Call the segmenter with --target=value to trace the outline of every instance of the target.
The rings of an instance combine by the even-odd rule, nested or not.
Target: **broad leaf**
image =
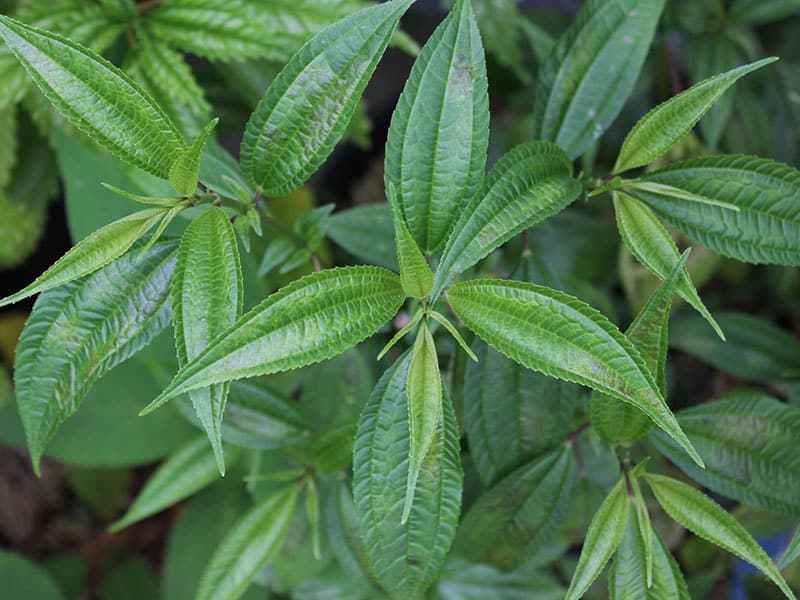
[[[800,172],[791,167],[765,159],[747,156],[723,156],[703,158],[676,163],[645,176],[642,181],[668,185],[693,194],[732,205],[740,209],[736,211],[708,204],[633,188],[630,193],[648,204],[680,230],[718,253],[745,262],[791,265],[800,265],[800,205],[796,200],[800,194]]]
[[[16,350],[15,381],[18,405],[35,470],[46,445],[62,422],[77,410],[84,396],[101,376],[142,348],[168,324],[170,319],[169,291],[174,269],[177,246],[174,242],[158,243],[139,260],[136,249],[86,278],[45,293],[40,296],[21,336]]]
[[[406,384],[411,357],[407,352],[387,370],[374,389],[360,419],[354,451],[354,497],[359,527],[375,577],[393,598],[419,599],[435,579],[446,557],[455,534],[459,516],[463,475],[461,469],[458,427],[449,400],[444,398],[442,417],[436,438],[423,463],[417,484],[414,503],[407,521],[401,524],[407,478],[409,441]]]
[[[0,15],[0,35],[48,99],[66,119],[120,159],[162,178],[167,178],[171,164],[186,148],[177,129],[165,114],[141,88],[124,73],[94,52],[58,35],[23,24]]]
[[[389,183],[387,189],[387,196],[392,213],[392,218],[394,225],[394,233],[402,287],[407,294],[414,298],[424,298],[430,293],[433,283],[433,274],[403,218],[396,196],[396,192],[393,184]]]
[[[569,504],[577,474],[577,469],[572,449],[566,444],[560,448],[552,451],[512,472],[474,502],[460,524],[454,548],[455,553],[473,562],[487,563],[507,571],[523,563],[549,543]]]
[[[453,230],[436,273],[433,297],[437,296],[452,278],[470,267],[517,234],[559,212],[575,200],[581,191],[580,183],[572,177],[572,164],[563,151],[553,144],[545,142],[533,142],[516,147],[499,160],[486,178],[480,190],[462,213]]]
[[[652,375],[647,368],[639,353],[627,338],[599,312],[572,296],[534,284],[488,279],[460,283],[449,289],[448,300],[453,309],[466,325],[493,347],[522,365],[550,376],[582,384],[632,404],[678,441],[694,460],[703,464],[667,406]]]
[[[396,314],[405,298],[398,275],[378,267],[349,267],[332,269],[314,273],[292,283],[270,296],[239,319],[193,360],[183,367],[164,391],[144,412],[149,412],[172,398],[192,390],[223,382],[294,369],[333,357],[369,337]]]
[[[393,115],[386,148],[385,169],[385,184],[396,186],[400,207],[413,237],[425,252],[435,252],[440,249],[458,215],[476,192],[484,173],[489,133],[489,108],[485,60],[480,36],[470,0],[458,0],[450,13],[427,41],[415,63]]]
[[[229,219],[222,209],[213,207],[190,224],[181,239],[172,290],[173,321],[179,366],[184,366],[201,354],[211,341],[232,325],[241,314],[243,297],[241,268],[236,237]],[[221,475],[226,472],[222,449],[222,422],[230,384],[226,382],[192,391],[189,395],[198,417],[212,444]]]
[[[374,204],[354,208],[332,214],[328,222],[327,235],[336,243],[358,259],[394,270],[398,269],[396,254],[392,219],[388,205],[382,204]]]
[[[284,490],[275,493],[253,508],[234,524],[212,556],[201,578],[196,598],[200,600],[233,600],[240,597],[268,560],[279,550],[288,529],[297,499],[298,487],[294,485]]]
[[[559,39],[541,67],[534,108],[535,138],[555,142],[573,159],[581,155],[613,122],[630,95],[650,47],[660,15],[664,6],[664,0],[588,0],[581,8],[573,23]]]
[[[218,478],[217,464],[214,453],[208,448],[207,439],[199,438],[184,446],[167,458],[151,476],[124,516],[110,527],[110,532],[115,532],[152,515],[190,496],[211,483]],[[229,448],[228,461],[230,465],[239,457],[239,451]]]
[[[800,9],[800,0],[733,0],[729,10],[729,17],[732,22],[737,23],[758,24],[767,23],[785,18],[797,13]]]
[[[697,469],[669,439],[657,433],[653,438],[659,450],[695,480],[718,493],[749,505],[800,516],[800,453],[796,452],[800,434],[800,409],[756,392],[738,392],[721,399],[683,410],[675,416],[704,460],[706,469]]]
[[[299,50],[275,79],[255,110],[246,127],[241,149],[241,162],[244,173],[250,182],[261,187],[266,195],[284,195],[298,188],[325,160],[341,138],[357,107],[360,96],[385,50],[402,16],[414,0],[393,0],[387,3],[371,6],[349,16],[322,31]]]
[[[749,562],[772,580],[788,598],[795,600],[794,596],[775,565],[758,543],[735,519],[711,499],[688,485],[668,477],[647,473],[644,477],[659,503],[668,515],[677,522],[700,537]]]
[[[688,133],[730,86],[743,76],[774,61],[778,58],[767,58],[732,70],[703,81],[656,107],[638,121],[623,143],[620,153],[613,171],[617,173],[648,164],[661,156]]]
[[[169,180],[175,190],[183,196],[191,196],[196,190],[200,173],[201,157],[207,140],[220,119],[216,118],[208,123],[191,146],[174,161],[169,170]]]

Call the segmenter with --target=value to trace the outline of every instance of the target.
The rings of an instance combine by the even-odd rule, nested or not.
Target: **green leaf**
[[[173,321],[179,366],[184,366],[201,354],[211,341],[232,325],[241,314],[243,297],[241,268],[236,237],[229,219],[222,209],[213,207],[190,224],[181,239],[172,290]],[[226,472],[222,449],[222,421],[230,385],[226,382],[192,391],[189,395],[198,417],[212,444],[221,475]]]
[[[487,176],[480,190],[461,214],[448,241],[436,273],[433,298],[437,296],[452,278],[473,265],[514,236],[564,209],[577,198],[581,190],[580,182],[572,178],[572,164],[561,149],[549,142],[530,142],[516,147],[500,159]]]
[[[435,579],[445,559],[455,534],[459,516],[463,476],[460,461],[459,433],[452,407],[447,397],[443,401],[442,419],[435,439],[423,463],[417,484],[413,506],[406,524],[401,524],[407,479],[409,439],[406,385],[411,358],[410,351],[397,360],[385,373],[376,386],[361,416],[354,449],[354,496],[359,527],[375,577],[393,598],[418,599]]]
[[[174,269],[177,244],[173,242],[158,243],[142,259],[137,259],[135,250],[88,277],[42,294],[37,301],[17,346],[15,366],[15,381],[19,407],[35,471],[46,445],[62,422],[77,410],[84,396],[100,377],[143,347],[170,322],[169,289]]]
[[[4,550],[0,550],[0,576],[3,582],[3,592],[7,597],[31,600],[63,600],[65,596],[50,576],[47,571],[40,566],[17,554]]]
[[[790,16],[796,13],[800,8],[800,0],[733,0],[728,13],[729,18],[733,23],[756,24],[761,24],[776,21]]]
[[[215,118],[208,123],[191,146],[184,153],[179,156],[171,166],[169,172],[169,180],[175,190],[183,196],[191,196],[196,191],[200,170],[201,158],[206,141],[218,123],[219,119]]]
[[[761,393],[743,391],[681,411],[676,415],[680,424],[705,461],[706,469],[696,469],[670,440],[657,434],[652,438],[660,452],[698,482],[718,493],[752,506],[800,516],[800,455],[797,451],[797,441],[800,437],[800,409],[778,401]]]
[[[170,164],[186,149],[177,129],[165,114],[136,83],[120,70],[92,51],[58,35],[26,25],[0,15],[0,35],[48,99],[67,120],[120,159],[162,178],[168,177]]]
[[[386,186],[394,185],[397,190],[399,205],[414,239],[423,250],[430,253],[437,252],[445,242],[460,209],[469,202],[477,190],[484,173],[489,133],[489,110],[487,77],[483,47],[470,0],[458,0],[450,13],[429,38],[413,67],[393,115],[386,145],[385,174]]]
[[[507,571],[523,563],[542,549],[550,542],[556,528],[566,512],[576,479],[577,469],[572,449],[567,445],[558,448],[515,470],[477,499],[466,514],[459,528],[453,551],[474,563],[487,563]]]
[[[152,515],[192,495],[218,478],[217,465],[214,453],[209,450],[206,438],[198,438],[184,446],[167,458],[151,476],[124,516],[110,526],[110,532],[115,532]],[[229,449],[228,456],[229,464],[233,464],[240,454],[237,450]]]
[[[161,395],[142,412],[146,414],[172,398],[192,390],[223,382],[299,368],[337,355],[367,338],[395,315],[405,298],[398,275],[378,267],[347,267],[326,270],[303,277],[273,294],[239,319],[231,327],[214,339],[204,351],[182,368]]]
[[[577,600],[582,597],[592,583],[596,579],[619,546],[621,542],[628,523],[629,501],[625,486],[625,482],[622,478],[614,487],[598,509],[591,522],[584,541],[582,551],[569,588],[565,600]]]
[[[624,105],[632,91],[650,47],[660,15],[664,6],[664,0],[588,0],[581,8],[573,23],[559,39],[541,67],[534,108],[535,138],[556,143],[573,159],[581,155],[612,123]]]
[[[414,0],[394,0],[387,3],[371,6],[349,16],[322,31],[299,50],[272,83],[247,124],[241,148],[241,164],[246,177],[270,196],[287,194],[302,185],[325,160],[341,138],[357,107],[360,96],[385,50],[401,17]]]
[[[676,163],[644,176],[642,181],[668,185],[690,193],[731,204],[739,208],[738,212],[711,205],[631,188],[630,193],[646,203],[680,230],[718,253],[745,262],[789,265],[800,265],[800,205],[795,201],[800,193],[800,172],[791,167],[765,159],[741,155],[700,158]]]
[[[17,162],[17,115],[15,107],[11,106],[0,110],[0,189],[5,189],[7,185],[11,182],[11,177]]]
[[[792,538],[784,551],[778,564],[779,568],[783,569],[800,557],[800,528],[797,528]]]
[[[39,277],[19,292],[0,300],[0,307],[14,303],[33,295],[44,292],[68,283],[92,273],[114,261],[130,249],[133,244],[165,216],[168,210],[157,208],[138,212],[116,221],[96,231],[78,243]]]
[[[371,264],[382,266],[394,270],[398,269],[392,219],[388,205],[384,204],[371,204],[350,209],[333,214],[328,221],[327,235],[338,245],[357,258]]]
[[[394,184],[390,183],[387,186],[387,196],[392,213],[401,283],[406,294],[414,298],[424,298],[430,293],[433,283],[433,274],[417,244],[407,226],[400,210],[397,199]]]
[[[586,385],[631,404],[645,413],[655,423],[676,439],[695,461],[702,465],[701,460],[681,429],[665,402],[652,375],[632,343],[605,317],[588,305],[567,294],[529,283],[483,279],[456,284],[448,291],[448,300],[452,308],[466,325],[493,347],[522,365],[550,376]]]
[[[700,537],[747,561],[766,575],[779,587],[786,597],[794,600],[795,596],[789,588],[774,563],[747,531],[729,514],[710,498],[686,484],[664,476],[645,473],[644,477],[659,503],[668,515],[677,522]]]
[[[452,556],[447,562],[437,583],[432,600],[562,600],[566,591],[553,576],[527,568],[510,573],[502,573],[487,565],[477,565]]]
[[[664,154],[689,132],[730,86],[745,75],[777,60],[772,57],[739,67],[713,77],[695,85],[687,90],[654,108],[637,122],[624,141],[614,168],[612,172],[618,173],[648,164]]]
[[[232,600],[241,596],[264,565],[279,549],[287,532],[296,503],[298,490],[295,485],[275,493],[250,510],[234,524],[213,555],[202,576],[196,598],[200,600]]]
[[[325,521],[327,525],[327,537],[333,554],[344,572],[353,580],[367,582],[370,573],[366,550],[359,534],[357,517],[349,481],[341,481],[329,495],[326,508]]]

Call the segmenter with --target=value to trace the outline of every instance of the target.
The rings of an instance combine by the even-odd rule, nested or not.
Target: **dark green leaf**
[[[64,596],[62,592],[44,569],[20,555],[0,549],[0,577],[3,582],[3,593],[6,597],[29,600],[63,600]]]
[[[487,565],[475,565],[453,556],[448,560],[436,585],[432,600],[562,600],[566,591],[552,576],[526,568],[510,573],[502,573]]]
[[[800,0],[733,0],[729,12],[729,17],[733,23],[758,24],[767,23],[785,18],[797,13],[800,9]]]
[[[353,208],[333,214],[329,220],[327,234],[334,242],[356,257],[370,264],[374,264],[396,270],[398,266],[396,255],[392,219],[388,205],[382,204],[375,204]]]

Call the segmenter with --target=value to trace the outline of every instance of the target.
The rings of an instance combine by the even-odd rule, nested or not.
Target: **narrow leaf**
[[[433,274],[417,244],[410,232],[401,213],[397,199],[394,185],[389,183],[387,187],[387,197],[392,213],[392,218],[394,225],[398,264],[399,263],[401,284],[406,294],[414,298],[424,298],[430,293],[433,283]]]
[[[206,141],[218,123],[219,119],[215,118],[208,123],[198,136],[194,143],[183,153],[179,156],[171,166],[169,172],[169,180],[175,190],[180,194],[184,196],[191,196],[196,191],[200,170],[201,158]]]
[[[733,0],[729,12],[729,16],[732,22],[737,23],[758,24],[767,23],[785,18],[797,13],[800,9],[800,0]]]
[[[779,568],[783,569],[800,557],[800,527],[798,527],[789,543],[785,549],[778,564]]]

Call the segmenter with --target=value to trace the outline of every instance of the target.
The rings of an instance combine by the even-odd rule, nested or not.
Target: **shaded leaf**
[[[733,0],[728,13],[730,20],[735,23],[758,24],[767,23],[788,17],[800,11],[800,0]]]
[[[797,528],[792,538],[784,551],[778,564],[779,568],[783,569],[798,558],[800,558],[800,528]]]
[[[510,573],[502,573],[487,565],[472,564],[453,556],[447,562],[437,583],[433,597],[434,600],[513,600],[563,600],[565,590],[552,576],[528,569],[523,569]]]
[[[374,204],[354,208],[333,214],[328,221],[327,235],[336,243],[358,259],[394,270],[398,270],[392,220],[388,205],[382,204]]]

